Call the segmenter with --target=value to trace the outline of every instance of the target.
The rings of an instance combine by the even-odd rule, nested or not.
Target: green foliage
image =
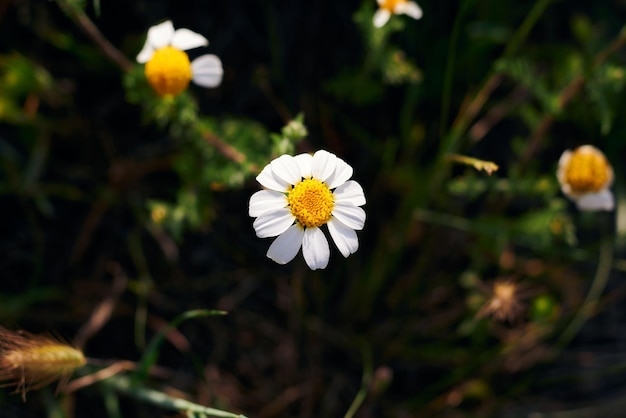
[[[427,417],[514,416],[515,402],[529,403],[546,392],[544,366],[563,366],[559,354],[588,321],[606,321],[602,311],[618,301],[625,262],[613,247],[617,228],[624,228],[612,213],[579,213],[575,200],[565,196],[555,174],[561,152],[588,143],[600,148],[614,164],[615,202],[623,201],[623,121],[626,33],[614,5],[544,1],[514,4],[495,1],[420,2],[425,17],[417,21],[406,15],[393,15],[381,29],[372,26],[376,0],[317,6],[311,2],[259,3],[235,14],[218,1],[209,10],[141,0],[128,13],[113,2],[61,0],[26,8],[4,20],[10,29],[0,29],[14,51],[0,56],[0,190],[7,226],[0,238],[6,287],[0,296],[0,322],[54,327],[95,339],[85,346],[92,382],[77,392],[76,412],[51,396],[27,400],[49,415],[83,418],[81,409],[100,395],[109,417],[154,416],[154,407],[189,416],[244,417],[226,410],[241,410],[252,416],[292,417],[333,416]],[[260,188],[254,179],[275,157],[327,148],[350,164],[367,197],[365,229],[357,232],[360,249],[345,259],[330,242],[331,262],[326,270],[309,272],[299,256],[285,267],[264,258],[270,241],[256,239],[245,214],[251,194]],[[169,18],[161,13],[171,9],[172,15],[205,32],[224,64],[224,82],[209,94],[193,83],[176,97],[159,97],[147,83],[143,66],[131,62],[146,35],[138,28]],[[261,83],[249,80],[267,67],[273,74]],[[0,394],[0,409],[15,404],[11,398]],[[230,315],[205,321],[186,320],[223,313]],[[605,284],[615,278],[614,293],[604,296]],[[569,385],[556,382],[556,391],[568,391]],[[46,8],[59,6],[65,13],[52,13]]]
[[[27,58],[15,53],[6,55],[0,57],[0,100],[0,121],[11,124],[22,124],[26,123],[36,115],[27,104],[26,101],[42,95],[49,99],[53,99],[53,80],[49,73],[43,68],[37,65]]]
[[[398,18],[392,17],[388,23],[381,28],[374,28],[372,24],[373,12],[372,3],[364,2],[361,8],[355,13],[353,18],[362,34],[364,42],[364,51],[363,60],[356,68],[344,69],[325,84],[326,90],[341,100],[346,100],[356,105],[365,105],[372,104],[381,99],[386,86],[420,83],[422,80],[422,73],[415,63],[408,59],[403,51],[391,43],[390,38],[395,32],[401,32],[404,28],[404,23]]]

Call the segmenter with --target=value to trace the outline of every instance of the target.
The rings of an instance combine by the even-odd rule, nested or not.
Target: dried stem
[[[555,120],[554,114],[551,113],[544,116],[537,126],[531,137],[525,150],[520,159],[521,164],[525,164],[530,161],[539,148],[542,141]],[[587,79],[586,75],[580,74],[565,87],[558,99],[558,107],[557,111],[564,109],[567,105],[582,89],[585,85]],[[597,54],[594,60],[591,72],[598,68],[608,57],[622,47],[626,41],[626,27],[621,30],[619,34],[608,47]]]
[[[222,154],[229,159],[237,163],[241,164],[246,161],[246,156],[236,149],[230,145],[225,142],[220,138],[210,132],[203,132],[203,139],[208,143],[215,148]]]
[[[133,67],[133,63],[120,51],[106,39],[97,27],[91,20],[82,10],[75,6],[73,6],[62,0],[57,0],[57,3],[61,9],[65,11],[68,16],[72,19],[99,48],[103,53],[108,58],[124,71],[128,71]]]

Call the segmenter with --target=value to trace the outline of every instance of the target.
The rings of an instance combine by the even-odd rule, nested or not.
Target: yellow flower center
[[[577,193],[583,193],[596,192],[605,187],[610,178],[610,165],[604,156],[598,153],[582,152],[575,150],[572,155],[565,169],[565,180],[570,186],[572,190]]]
[[[288,192],[287,197],[288,202],[291,212],[297,218],[298,223],[305,227],[318,227],[328,222],[331,217],[331,213],[334,206],[334,199],[332,193],[326,184],[316,179],[309,178],[303,180],[297,184]]]
[[[174,96],[180,94],[188,85],[192,77],[191,65],[187,53],[169,46],[166,46],[155,51],[151,59],[145,65],[145,75],[152,88],[161,96],[171,95]]]
[[[380,9],[385,9],[392,13],[395,13],[395,7],[399,4],[404,3],[408,0],[383,0],[379,5]]]

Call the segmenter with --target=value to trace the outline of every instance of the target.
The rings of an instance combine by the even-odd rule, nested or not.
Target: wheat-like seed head
[[[21,392],[24,400],[26,392],[39,388],[58,380],[60,389],[66,383],[75,369],[85,364],[86,360],[82,352],[63,342],[50,336],[36,335],[24,331],[16,332],[0,328],[0,382],[5,382],[1,386],[16,386],[15,393]]]

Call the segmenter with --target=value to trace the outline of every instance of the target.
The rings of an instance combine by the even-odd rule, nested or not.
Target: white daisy
[[[191,62],[184,51],[195,48],[208,45],[208,40],[203,36],[188,29],[174,29],[172,22],[168,20],[149,29],[145,45],[137,56],[137,61],[145,65],[145,74],[150,84],[159,95],[164,96],[169,95],[174,96],[179,94],[186,88],[192,79],[195,84],[205,87],[215,87],[219,85],[222,79],[223,71],[221,61],[217,56],[209,54],[200,56]]]
[[[566,150],[559,159],[557,176],[562,192],[576,203],[579,209],[591,211],[601,210],[610,211],[614,209],[614,198],[610,188],[614,179],[613,169],[603,153],[592,145],[585,145],[577,148],[572,151]]]
[[[391,14],[404,14],[416,19],[420,19],[423,14],[422,10],[416,2],[405,0],[377,0],[379,8],[375,13],[373,19],[373,23],[375,27],[379,28],[385,25],[391,17]]]
[[[344,258],[356,252],[359,246],[356,230],[363,229],[366,216],[364,210],[359,207],[366,203],[363,188],[355,181],[349,180],[353,172],[352,167],[332,153],[320,149],[314,155],[302,154],[296,156],[282,155],[266,166],[257,177],[257,181],[266,188],[253,194],[249,203],[249,215],[256,218],[253,224],[257,236],[261,238],[277,236],[269,248],[266,256],[280,264],[286,264],[296,256],[301,247],[305,261],[312,270],[327,267],[330,254],[328,241],[320,228],[326,224],[329,233]]]

